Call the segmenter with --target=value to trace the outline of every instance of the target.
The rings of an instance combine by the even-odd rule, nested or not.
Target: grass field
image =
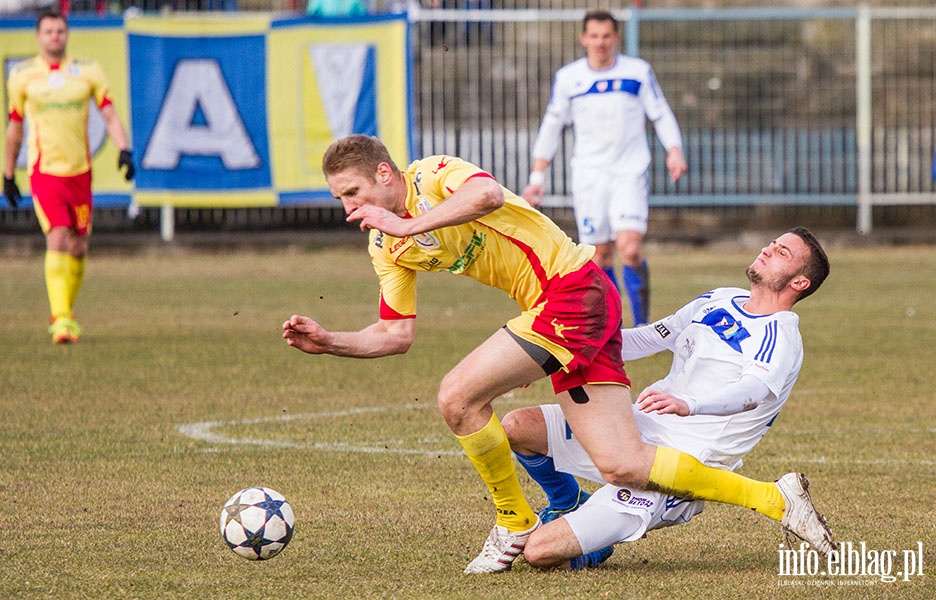
[[[779,525],[737,508],[712,504],[689,524],[655,532],[637,543],[620,545],[605,566],[589,572],[538,572],[520,561],[512,572],[496,576],[463,576],[462,569],[480,548],[495,518],[483,485],[439,416],[433,398],[442,374],[516,312],[507,297],[459,277],[422,276],[417,342],[406,356],[368,361],[307,356],[284,345],[279,326],[291,313],[310,314],[332,329],[364,327],[376,317],[377,285],[363,247],[226,253],[170,251],[93,255],[77,309],[85,333],[77,346],[53,347],[49,342],[41,255],[4,257],[0,269],[0,507],[0,590],[5,598],[773,598],[818,594],[838,598],[934,598],[936,558],[936,406],[933,389],[936,336],[936,251],[931,247],[829,247],[833,273],[822,290],[799,307],[807,357],[798,385],[772,431],[747,459],[741,473],[766,480],[799,469],[812,479],[814,501],[827,515],[837,539],[898,553],[890,573],[902,570],[902,551],[923,548],[924,575],[885,584],[878,576],[778,577]],[[221,506],[235,490],[261,484],[285,493],[297,515],[296,536],[282,555],[263,564],[241,560],[225,547],[216,528]],[[744,285],[743,271],[757,248],[652,246],[654,313],[660,317],[698,294],[718,285]],[[496,401],[497,411],[550,400],[550,388],[545,381]],[[657,356],[627,365],[637,388],[666,371],[669,357]],[[523,483],[535,508],[543,504],[542,492],[524,475]]]

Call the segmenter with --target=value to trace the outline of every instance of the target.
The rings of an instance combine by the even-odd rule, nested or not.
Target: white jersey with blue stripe
[[[657,135],[665,148],[683,145],[677,121],[657,82],[652,67],[642,59],[618,54],[612,67],[601,70],[593,70],[585,57],[568,64],[556,71],[550,100],[532,152],[533,158],[552,160],[565,127],[572,124],[574,132],[573,166],[605,167],[632,173],[643,173],[649,166],[651,157],[647,140],[645,120],[652,120]]]
[[[797,379],[803,360],[802,340],[798,328],[799,317],[789,310],[766,315],[755,315],[746,312],[743,307],[751,294],[742,288],[720,288],[698,297],[673,314],[652,325],[661,344],[674,353],[671,369],[666,377],[648,387],[686,399],[704,398],[747,375],[756,377],[770,389],[770,396],[753,409],[726,416],[698,415],[683,417],[635,411],[638,427],[649,442],[687,452],[706,464],[734,470],[740,466],[742,457],[753,448],[768,430],[788,397]]]

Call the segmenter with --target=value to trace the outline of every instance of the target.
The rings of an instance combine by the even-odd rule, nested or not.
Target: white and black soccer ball
[[[221,511],[220,522],[221,536],[234,553],[249,560],[266,560],[279,554],[287,545],[291,539],[294,531],[295,518],[291,507],[283,495],[271,489],[263,487],[250,487],[235,493],[226,503]]]

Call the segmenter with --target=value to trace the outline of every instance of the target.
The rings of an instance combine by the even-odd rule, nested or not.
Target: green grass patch
[[[507,296],[459,277],[422,275],[416,344],[407,355],[367,361],[303,355],[282,342],[280,324],[294,313],[310,315],[332,329],[360,329],[376,319],[378,287],[363,247],[298,252],[222,253],[159,252],[136,256],[92,255],[76,313],[85,330],[79,345],[51,346],[41,256],[5,258],[0,279],[0,454],[0,588],[8,598],[670,598],[752,598],[801,596],[803,592],[778,585],[779,526],[735,507],[711,505],[689,524],[652,533],[638,543],[621,545],[605,566],[588,573],[539,572],[522,563],[501,576],[467,577],[460,572],[480,548],[495,518],[486,490],[438,414],[434,396],[443,374],[517,311]],[[766,480],[799,469],[812,479],[814,500],[828,516],[836,538],[899,551],[923,544],[925,575],[906,582],[824,587],[823,596],[850,598],[931,598],[936,541],[933,489],[936,466],[936,415],[932,379],[936,329],[936,255],[930,247],[835,248],[830,249],[833,273],[821,291],[798,306],[807,357],[798,384],[772,431],[748,458],[741,473]],[[222,505],[234,492],[249,485],[268,485],[286,495],[297,515],[296,536],[281,556],[253,564],[232,554],[218,537],[217,522]],[[651,247],[654,315],[661,316],[715,286],[744,284],[743,270],[756,253],[755,248]],[[496,401],[497,412],[551,400],[551,389],[545,380]],[[627,364],[636,389],[666,373],[669,357],[658,356]],[[540,490],[524,476],[520,478],[535,507],[544,502]]]

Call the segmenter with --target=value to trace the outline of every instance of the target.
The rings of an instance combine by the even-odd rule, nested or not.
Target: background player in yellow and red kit
[[[27,144],[28,170],[36,214],[46,238],[45,275],[51,313],[50,332],[54,343],[77,342],[81,330],[74,318],[73,307],[83,280],[92,221],[91,160],[87,129],[89,105],[92,99],[100,110],[106,124],[108,135],[120,151],[117,168],[125,168],[125,178],[131,180],[134,170],[126,133],[108,95],[108,84],[101,68],[95,61],[77,60],[66,55],[68,28],[66,19],[55,9],[47,9],[39,13],[36,27],[39,55],[16,65],[9,76],[8,93],[10,107],[3,168],[4,194],[14,208],[21,197],[15,178],[16,159],[23,141],[24,119],[29,123]]]
[[[553,387],[568,423],[606,481],[742,505],[788,522],[787,513],[806,516],[811,530],[795,532],[818,548],[828,534],[807,496],[793,498],[787,505],[775,483],[752,481],[733,473],[710,468],[682,452],[650,446],[640,440],[630,407],[629,384],[621,357],[621,301],[615,286],[591,259],[595,248],[574,243],[557,225],[476,166],[451,156],[433,156],[416,161],[401,173],[379,139],[355,134],[332,143],[323,159],[323,170],[333,195],[341,201],[349,219],[369,231],[369,252],[381,285],[379,321],[357,332],[331,332],[309,317],[293,315],[282,326],[287,344],[308,353],[371,358],[407,352],[415,337],[416,275],[433,271],[464,275],[508,293],[523,311],[474,350],[442,379],[437,402],[444,418],[488,488],[497,510],[497,521],[481,553],[466,568],[467,574],[508,570],[540,522],[525,498],[515,471],[506,434],[490,404],[497,396],[551,374]]]

